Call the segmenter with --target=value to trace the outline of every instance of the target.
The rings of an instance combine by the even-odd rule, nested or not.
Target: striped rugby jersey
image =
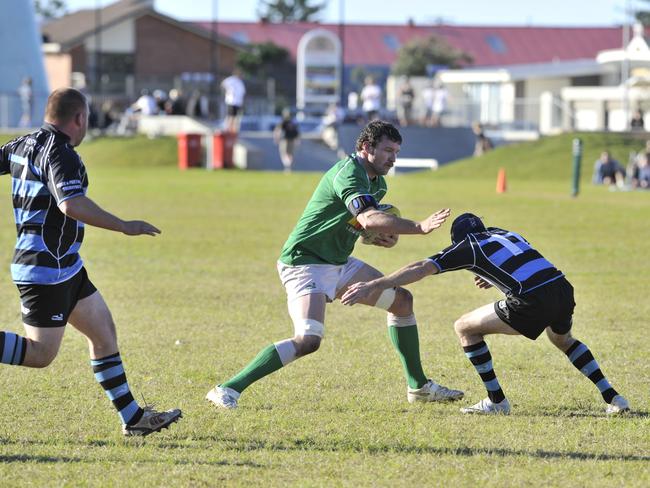
[[[497,287],[507,295],[522,295],[564,276],[562,272],[557,269],[537,251],[519,234],[498,228],[490,227],[486,231],[470,234],[463,240],[446,248],[437,254],[429,258],[438,268],[440,272],[452,271],[462,269],[467,269],[478,275]]]
[[[13,140],[0,148],[0,174],[11,173],[13,206],[17,232],[17,240],[11,267],[13,281],[17,284],[56,284],[68,280],[82,268],[83,263],[78,253],[84,234],[84,224],[63,214],[58,207],[62,201],[85,194],[88,184],[85,166],[71,145],[69,137],[50,124],[45,124],[40,130]]]

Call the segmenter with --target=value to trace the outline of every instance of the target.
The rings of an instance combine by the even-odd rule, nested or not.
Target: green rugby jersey
[[[342,265],[346,263],[362,230],[357,220],[348,210],[348,205],[353,198],[369,194],[378,202],[385,196],[387,189],[384,176],[378,176],[371,180],[362,164],[352,154],[337,163],[324,175],[308,203],[302,215],[285,243],[280,256],[280,261],[287,265],[326,264]]]

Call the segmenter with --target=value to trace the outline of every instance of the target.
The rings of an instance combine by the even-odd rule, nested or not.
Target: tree
[[[34,5],[36,14],[42,19],[47,20],[53,19],[65,15],[67,7],[65,0],[34,0]]]
[[[636,20],[645,26],[650,26],[650,11],[642,10],[638,10],[635,12],[635,16]],[[650,3],[650,0],[643,0],[647,3]],[[630,14],[628,13],[630,12],[626,13],[626,17]]]
[[[237,66],[247,75],[255,77],[266,78],[273,75],[273,73],[286,67],[290,62],[290,54],[286,49],[271,42],[266,42],[255,44],[249,44],[247,51],[240,53],[236,61]]]
[[[257,12],[258,17],[262,20],[277,23],[306,22],[311,21],[317,21],[318,13],[326,7],[327,3],[325,2],[318,4],[311,5],[311,0],[259,0]]]
[[[269,80],[274,80],[276,100],[281,105],[289,105],[290,101],[295,99],[296,75],[296,68],[291,58],[289,51],[270,42],[255,44],[250,44],[245,52],[239,54],[236,63],[245,75],[250,93],[265,93]]]
[[[396,60],[392,67],[392,73],[396,75],[417,76],[426,76],[428,65],[443,65],[450,68],[458,68],[473,61],[470,55],[449,45],[442,39],[436,36],[431,36],[427,38],[415,39],[405,44],[399,49]]]

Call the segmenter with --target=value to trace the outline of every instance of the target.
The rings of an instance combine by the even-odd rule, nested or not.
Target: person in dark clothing
[[[131,236],[160,234],[159,230],[148,222],[137,220],[125,221],[106,211],[86,196],[88,179],[85,166],[75,149],[83,140],[87,132],[89,113],[88,101],[82,93],[72,88],[56,89],[48,99],[45,114],[45,124],[37,131],[17,138],[0,147],[0,175],[11,174],[12,194],[17,233],[16,247],[10,273],[20,293],[24,337],[9,331],[0,331],[0,363],[33,368],[46,368],[57,355],[68,322],[88,339],[92,368],[96,379],[112,402],[122,423],[122,433],[127,436],[144,436],[168,427],[182,417],[180,409],[158,412],[147,406],[141,408],[131,393],[118,348],[115,324],[103,297],[90,280],[78,251],[81,246],[86,229],[91,226],[123,233]]]
[[[483,289],[495,286],[505,294],[505,298],[481,307],[464,315],[454,323],[454,327],[466,355],[480,376],[487,390],[488,397],[471,406],[460,409],[462,413],[493,414],[510,414],[510,405],[498,381],[492,365],[492,357],[483,336],[490,334],[522,335],[534,341],[545,329],[551,342],[567,356],[574,366],[596,385],[607,405],[606,414],[616,414],[629,411],[629,402],[615,390],[604,376],[588,347],[571,335],[573,310],[575,306],[573,288],[562,272],[547,260],[518,233],[494,227],[486,228],[480,218],[470,213],[465,213],[455,219],[451,228],[452,245],[425,260],[412,263],[388,276],[384,276],[369,282],[352,284],[341,299],[343,304],[352,305],[372,293],[418,281],[430,275],[464,269],[474,272],[476,286]]]
[[[274,139],[279,148],[280,156],[285,172],[291,172],[294,162],[294,156],[295,150],[299,142],[300,131],[296,122],[293,118],[290,109],[285,108],[282,113],[282,119],[274,129]]]

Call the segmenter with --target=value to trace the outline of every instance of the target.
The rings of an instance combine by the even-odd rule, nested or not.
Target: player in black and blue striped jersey
[[[572,364],[596,385],[607,405],[606,413],[613,414],[629,411],[628,401],[616,391],[605,377],[588,347],[571,335],[573,310],[575,306],[573,288],[562,272],[546,259],[519,234],[495,227],[486,228],[478,216],[468,213],[456,217],[451,228],[452,245],[427,259],[410,264],[392,274],[369,282],[352,285],[342,298],[342,303],[349,305],[378,290],[410,284],[430,275],[464,269],[475,273],[475,284],[480,288],[498,287],[507,297],[479,308],[464,315],[454,323],[454,327],[466,355],[479,373],[489,396],[474,405],[461,409],[462,413],[505,414],[510,413],[510,405],[500,385],[493,368],[491,355],[483,336],[491,334],[523,335],[533,341],[545,330],[552,343],[567,355]]]
[[[57,355],[67,322],[71,324],[88,338],[92,368],[98,381],[117,410],[123,425],[122,430],[125,435],[147,435],[165,428],[182,417],[179,409],[159,413],[149,407],[141,408],[131,393],[118,349],[115,326],[108,308],[101,295],[89,279],[78,252],[84,236],[84,223],[130,235],[154,235],[161,232],[149,223],[137,220],[125,221],[105,211],[86,196],[88,181],[84,164],[74,148],[80,144],[86,135],[89,109],[85,96],[76,89],[56,89],[48,98],[44,125],[36,132],[19,137],[0,147],[0,174],[10,174],[12,179],[12,196],[17,238],[11,269],[12,277],[20,292],[24,336],[8,331],[0,331],[0,363],[36,368],[47,367]]]

